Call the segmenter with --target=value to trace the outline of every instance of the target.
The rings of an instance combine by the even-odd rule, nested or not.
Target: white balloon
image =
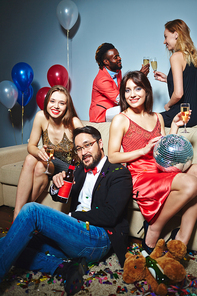
[[[78,9],[76,5],[73,1],[69,0],[63,0],[58,4],[56,14],[57,12],[57,16],[60,23],[66,30],[68,30],[72,28],[76,22],[78,17]]]
[[[3,105],[9,109],[11,109],[15,104],[17,100],[18,96],[18,90],[14,83],[10,81],[5,80],[0,83],[0,101]]]

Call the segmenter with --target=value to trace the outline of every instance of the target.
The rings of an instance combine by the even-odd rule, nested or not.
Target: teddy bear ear
[[[170,252],[174,259],[179,261],[184,257],[187,252],[187,248],[185,244],[178,240],[172,240],[167,243],[167,246],[169,252]]]
[[[127,252],[125,256],[126,258],[130,258],[129,257],[133,256],[133,254],[129,252]]]

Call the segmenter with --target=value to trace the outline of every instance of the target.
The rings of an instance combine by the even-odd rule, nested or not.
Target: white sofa
[[[14,207],[15,205],[15,201],[17,186],[21,169],[25,158],[27,154],[27,144],[1,148],[0,149],[0,206],[3,205]],[[134,237],[143,237],[143,230],[141,233],[137,234],[143,223],[143,217],[140,211],[136,202],[131,200],[128,211],[128,218],[130,222],[130,235]],[[41,203],[65,212],[67,213],[69,209],[69,205],[62,204],[58,202],[53,202],[49,193],[48,192],[48,187],[39,198],[37,201]],[[101,133],[104,145],[105,155],[108,151],[108,142],[110,122],[102,123],[91,123],[87,121],[83,121],[83,125],[90,125],[96,127]],[[181,134],[188,138],[193,146],[194,152],[194,156],[193,163],[197,163],[197,126],[192,128],[187,128],[189,132],[188,134]],[[166,226],[163,235],[164,237],[168,237],[171,230],[176,227],[180,225],[180,215],[178,214],[170,220]],[[197,222],[194,230],[188,247],[193,250],[197,250]],[[169,129],[166,127],[166,134],[169,134]],[[181,128],[179,132],[181,132]]]

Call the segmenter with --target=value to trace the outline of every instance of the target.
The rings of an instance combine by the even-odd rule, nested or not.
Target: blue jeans
[[[78,220],[63,213],[46,206],[32,202],[23,206],[22,210],[21,210],[7,234],[6,236],[0,239],[0,282],[2,281],[4,276],[9,270],[12,265],[24,268],[28,270],[34,270],[49,273],[53,275],[58,266],[67,258],[85,257],[87,262],[94,261],[98,261],[107,254],[111,246],[109,238],[106,231],[103,228],[90,225],[88,231],[86,228],[86,223]]]

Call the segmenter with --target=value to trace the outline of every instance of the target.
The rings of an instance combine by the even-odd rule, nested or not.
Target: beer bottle
[[[71,164],[69,166],[68,170],[64,179],[64,184],[59,190],[58,195],[56,199],[56,201],[62,202],[63,203],[67,203],[68,201],[69,196],[71,191],[72,186],[74,177],[75,163],[75,159],[72,159]]]

